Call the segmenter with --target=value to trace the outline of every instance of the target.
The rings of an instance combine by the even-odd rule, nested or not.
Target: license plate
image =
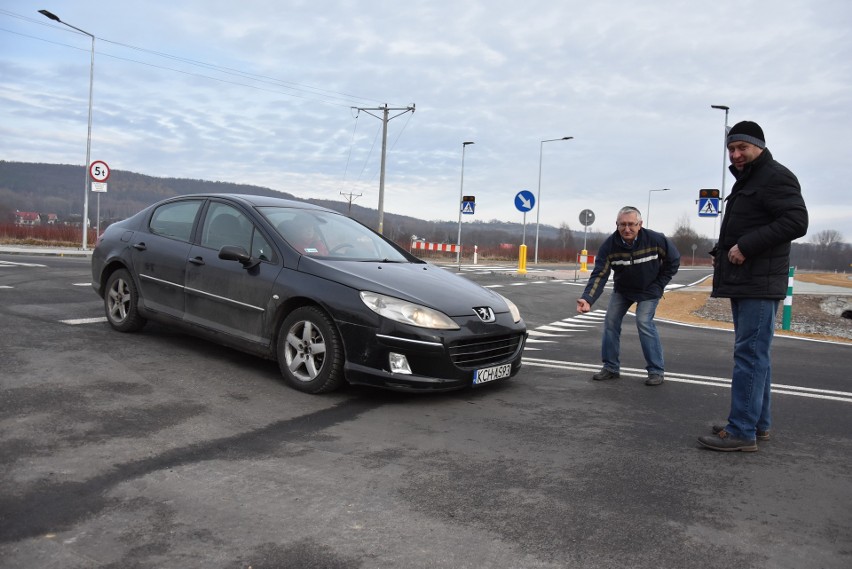
[[[482,369],[474,371],[473,384],[476,385],[511,376],[512,365],[510,363]]]

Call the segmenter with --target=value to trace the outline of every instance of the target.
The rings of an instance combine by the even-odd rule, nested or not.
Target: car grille
[[[476,369],[504,362],[516,354],[522,341],[523,335],[514,335],[494,338],[463,341],[452,344],[449,349],[451,360],[456,366],[462,369]]]

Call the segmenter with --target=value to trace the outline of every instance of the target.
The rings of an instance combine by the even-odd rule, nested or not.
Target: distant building
[[[16,210],[15,215],[15,225],[32,226],[41,225],[41,219],[38,213],[32,212],[23,212]]]

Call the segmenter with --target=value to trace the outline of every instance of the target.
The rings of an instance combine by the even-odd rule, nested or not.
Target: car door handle
[[[143,241],[142,243],[137,243],[131,246],[134,248],[140,251],[142,251],[147,250],[147,246],[146,246]]]
[[[194,257],[196,258],[192,258],[188,259],[188,263],[189,262],[196,265],[203,265],[205,264],[202,258],[200,257]]]

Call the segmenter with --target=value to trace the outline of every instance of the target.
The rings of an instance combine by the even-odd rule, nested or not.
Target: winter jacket
[[[664,234],[641,227],[632,245],[627,245],[617,231],[610,235],[599,248],[592,273],[581,297],[591,305],[601,296],[611,271],[614,276],[614,291],[634,302],[661,298],[665,288],[677,271],[680,264],[680,255],[676,247]]]
[[[711,253],[714,257],[713,297],[746,298],[784,299],[787,291],[791,241],[804,235],[808,227],[808,214],[797,178],[791,171],[773,159],[768,147],[741,171],[731,166],[731,170],[736,180],[731,192],[727,198],[718,242]],[[736,244],[746,261],[739,266],[728,261],[728,251]]]

